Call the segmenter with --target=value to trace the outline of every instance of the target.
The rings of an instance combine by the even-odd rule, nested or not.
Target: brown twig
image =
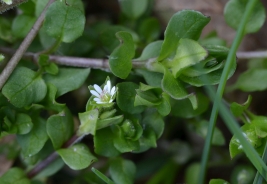
[[[32,42],[41,27],[45,17],[45,13],[50,4],[54,2],[56,0],[50,0],[33,26],[32,28],[23,41],[6,66],[0,75],[0,90],[8,79],[11,74],[24,54]]]

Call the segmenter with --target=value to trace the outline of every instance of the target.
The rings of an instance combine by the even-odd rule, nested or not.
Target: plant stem
[[[56,151],[52,153],[47,157],[47,158],[39,163],[31,170],[27,173],[28,178],[30,179],[37,175],[38,174],[50,164],[58,158],[58,155]],[[63,148],[67,148],[80,141],[84,136],[78,137],[76,134],[68,140],[62,147]]]
[[[245,59],[260,58],[267,58],[267,51],[254,51],[252,52],[237,52],[237,54],[236,54],[238,59]]]
[[[85,58],[77,57],[58,56],[54,55],[49,55],[49,59],[50,61],[60,65],[70,66],[77,67],[88,67],[96,69],[109,69],[109,66],[108,59]],[[24,52],[23,58],[34,62],[37,62],[38,58],[40,54],[37,53],[27,52],[25,54]],[[146,63],[146,61],[132,61],[132,64],[133,68],[144,68]],[[2,52],[10,55],[14,53],[14,50],[12,49],[7,48],[3,47],[0,47],[0,52]]]
[[[205,179],[207,164],[209,156],[212,139],[214,129],[218,115],[218,109],[221,102],[222,97],[226,83],[228,75],[235,57],[236,53],[237,50],[241,42],[244,35],[244,30],[247,22],[255,5],[257,1],[258,0],[251,0],[250,2],[249,0],[240,24],[237,31],[237,35],[236,35],[233,43],[227,58],[226,62],[220,81],[216,95],[210,118],[208,131],[204,147],[201,161],[201,165],[199,177],[199,183],[203,184]]]
[[[54,2],[56,0],[49,0],[49,1],[39,17],[33,26],[30,31],[25,38],[15,53],[7,64],[6,66],[0,75],[0,88],[1,90],[3,86],[8,79],[11,74],[26,51],[32,42],[41,27],[45,17],[45,13],[50,4]]]

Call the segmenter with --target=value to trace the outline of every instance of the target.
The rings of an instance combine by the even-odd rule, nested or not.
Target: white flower
[[[115,86],[111,88],[111,83],[109,79],[103,89],[103,90],[97,85],[96,84],[93,86],[95,90],[90,90],[91,94],[95,96],[94,101],[98,104],[103,104],[110,103],[114,100],[116,92],[116,88]]]

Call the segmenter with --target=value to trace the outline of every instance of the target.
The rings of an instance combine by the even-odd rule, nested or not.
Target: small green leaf
[[[36,18],[28,15],[22,15],[24,14],[16,16],[12,23],[12,31],[13,35],[14,35],[18,38],[24,38],[28,33],[32,27],[36,20]]]
[[[263,116],[256,116],[251,122],[251,124],[255,126],[255,131],[257,135],[258,136],[262,138],[262,137],[266,137],[267,135],[267,117]]]
[[[243,115],[241,114],[243,114],[245,110],[247,110],[251,103],[252,99],[251,95],[249,95],[247,101],[245,103],[241,104],[239,104],[235,102],[233,102],[230,106],[231,112],[235,115],[233,116],[239,117]]]
[[[145,127],[145,129],[149,127],[152,128],[156,135],[156,137],[158,140],[161,136],[164,130],[164,128],[165,124],[163,119],[161,115],[159,113],[152,111],[150,113],[146,114],[145,118],[143,119],[141,125],[142,123],[142,127]]]
[[[240,75],[237,81],[234,85],[233,88],[236,89],[240,89],[243,91],[249,92],[256,91],[262,91],[266,89],[267,89],[267,83],[263,82],[265,81],[263,80],[267,78],[267,69],[250,69]]]
[[[115,147],[113,143],[114,134],[113,133],[110,127],[108,127],[96,131],[96,135],[95,133],[94,139],[95,153],[106,157],[111,157],[118,156],[120,153]]]
[[[185,178],[185,182],[189,184],[196,184],[200,183],[198,181],[198,177],[192,177],[192,173],[194,173],[195,176],[198,176],[200,174],[200,170],[201,168],[199,163],[193,163],[189,165],[186,169]]]
[[[4,86],[2,92],[4,96],[8,98],[13,105],[19,108],[30,105],[37,102],[41,101],[45,96],[47,91],[47,89],[46,85],[41,77],[37,75],[37,73],[25,67],[17,67],[12,74]]]
[[[88,76],[90,72],[90,68],[85,69],[71,68],[59,68],[59,71],[57,75],[50,75],[48,74],[44,76],[45,81],[48,83],[50,83],[56,86],[57,90],[56,98],[70,91],[77,89],[84,83]]]
[[[141,136],[143,132],[143,129],[139,123],[139,121],[134,119],[132,120],[127,119],[125,120],[124,121],[120,127],[122,128],[122,134],[125,138],[130,139],[134,141],[138,140]]]
[[[210,184],[230,184],[230,183],[222,179],[211,179],[209,183]]]
[[[20,113],[16,115],[16,120],[14,126],[18,127],[17,128],[17,134],[25,134],[29,133],[33,126],[33,124],[30,116],[26,114]]]
[[[176,79],[182,71],[183,70],[191,66],[196,64],[205,59],[208,54],[206,50],[195,41],[190,39],[180,39],[178,44],[177,47],[178,47],[175,55],[173,59],[171,60],[163,61],[163,64],[169,68],[171,68],[173,75],[174,75]]]
[[[21,146],[23,155],[30,157],[36,154],[37,153],[42,149],[48,138],[46,131],[46,122],[42,119],[39,117],[35,117],[31,120],[34,122],[34,125],[32,129],[28,134],[22,135],[17,135],[17,140],[20,145]]]
[[[112,160],[111,161],[109,171],[111,175],[111,177],[116,184],[133,184],[136,171],[136,167],[134,163],[132,161],[123,159],[121,158],[116,158]]]
[[[55,97],[56,99],[57,88],[52,84],[47,84],[47,93],[44,99],[41,103],[45,108],[59,112],[63,111],[63,109],[67,106],[64,104],[60,104],[56,102]]]
[[[0,64],[4,59],[5,58],[4,55],[0,54]]]
[[[167,116],[171,111],[171,107],[170,102],[169,95],[168,95],[165,93],[163,93],[162,96],[162,100],[161,104],[157,105],[156,107],[159,113],[163,116]]]
[[[150,43],[155,40],[160,36],[161,31],[161,27],[159,22],[158,19],[151,17],[152,18],[148,18],[142,21],[138,29],[139,34],[143,40],[144,39],[147,42],[145,43]],[[157,40],[156,42],[158,42]],[[158,53],[159,55],[159,52]]]
[[[83,144],[79,143],[69,148],[56,150],[58,151],[57,152],[61,157],[63,160],[71,169],[76,170],[80,170],[86,168],[91,164],[97,160],[97,158],[91,154],[91,153],[87,146]]]
[[[111,118],[102,119],[98,119],[96,127],[97,130],[108,127],[109,126],[116,124],[118,124],[122,122],[124,117],[122,116],[124,115],[120,115],[120,116],[111,117]]]
[[[160,41],[156,41],[149,44],[144,48],[141,55],[137,60],[147,60],[149,59],[158,57],[163,43],[163,41],[159,40]]]
[[[137,69],[136,72],[142,75],[147,83],[148,85],[156,87],[161,87],[161,81],[163,77],[163,74],[161,73],[155,72],[139,69]]]
[[[140,87],[136,84],[131,82],[125,82],[117,84],[118,89],[117,96],[116,100],[118,105],[121,110],[131,114],[135,114],[140,113],[144,110],[144,106],[136,106],[135,108],[134,104],[136,92],[135,90],[139,88]]]
[[[14,167],[14,168],[9,169],[5,174],[0,177],[0,183],[3,184],[31,184],[31,182],[27,177],[25,173],[22,169]]]
[[[116,33],[116,37],[120,40],[121,44],[121,45],[114,50],[109,57],[109,62],[110,68],[112,72],[114,75],[123,79],[127,78],[132,68],[132,61],[131,61],[134,56],[135,52],[134,43],[132,37],[130,33],[123,31],[119,31],[121,32]]]
[[[132,19],[136,19],[140,17],[146,11],[148,4],[148,0],[121,0],[119,1],[121,9],[121,10],[128,18]]]
[[[224,11],[224,16],[225,20],[228,25],[236,30],[237,30],[240,24],[242,18],[245,12],[246,6],[248,2],[248,0],[229,0],[225,6]],[[243,32],[248,33],[252,33],[256,32],[261,28],[265,21],[266,16],[264,7],[260,1],[257,1],[255,6],[253,10],[252,11],[250,18],[246,24],[245,31]]]
[[[50,6],[49,7],[46,13],[45,22],[44,20],[44,25],[43,25],[47,32],[47,34],[57,39],[60,38],[62,41],[67,43],[72,42],[76,39],[82,35],[84,29],[85,23],[85,16],[82,10],[74,6],[67,5],[65,2],[57,1]]]
[[[93,109],[93,110],[82,113],[79,113],[79,117],[81,124],[78,129],[77,134],[79,136],[90,134],[95,135],[96,128],[97,126],[97,122],[99,114],[99,113],[98,109]]]
[[[64,111],[63,111],[58,114],[50,116],[47,120],[46,127],[47,133],[52,142],[54,149],[58,149],[72,136],[73,132],[73,120],[71,114],[67,108],[65,108]]]
[[[164,76],[161,82],[162,89],[174,99],[175,99],[179,100],[188,98],[190,101],[193,107],[193,109],[196,109],[197,107],[197,102],[196,98],[194,94],[188,94],[185,88],[181,82],[177,79],[177,81],[173,76],[168,69],[164,68]]]
[[[210,18],[205,16],[199,12],[191,10],[182,10],[173,15],[169,22],[165,32],[165,36],[164,40],[158,61],[160,61],[166,58],[171,54],[176,51],[178,43],[181,38],[187,38],[191,39],[196,40],[198,39],[200,35],[202,30],[210,20]]]
[[[33,178],[39,179],[39,178],[41,179],[49,177],[47,176],[51,176],[53,175],[61,169],[63,169],[61,168],[65,165],[62,159],[60,158],[57,159],[51,163],[39,173],[38,174],[38,175]]]

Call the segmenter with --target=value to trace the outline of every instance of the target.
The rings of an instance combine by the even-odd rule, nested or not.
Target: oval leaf
[[[57,39],[61,39],[63,42],[67,42],[68,43],[73,41],[82,35],[84,29],[85,23],[85,18],[84,14],[81,9],[78,8],[74,6],[68,5],[63,1],[56,1],[49,7],[46,13],[46,15],[44,23],[44,27],[46,30],[47,34]]]
[[[8,98],[13,105],[19,108],[41,101],[45,96],[46,95],[47,87],[45,83],[41,77],[37,76],[36,72],[33,71],[25,67],[19,67],[14,70],[14,71],[3,88],[2,92],[6,98]]]
[[[132,68],[132,61],[131,61],[134,56],[135,52],[134,44],[133,39],[130,33],[123,31],[121,31],[116,33],[116,37],[120,40],[121,44],[121,45],[114,50],[111,54],[109,58],[109,62],[110,68],[112,72],[114,75],[123,79],[125,79],[129,74]]]
[[[72,169],[75,170],[79,170],[83,169],[87,167],[91,164],[97,160],[97,158],[91,154],[90,150],[88,149],[86,145],[79,143],[81,144],[77,144],[71,147],[70,148],[57,150],[57,152],[61,157],[66,164]]]

